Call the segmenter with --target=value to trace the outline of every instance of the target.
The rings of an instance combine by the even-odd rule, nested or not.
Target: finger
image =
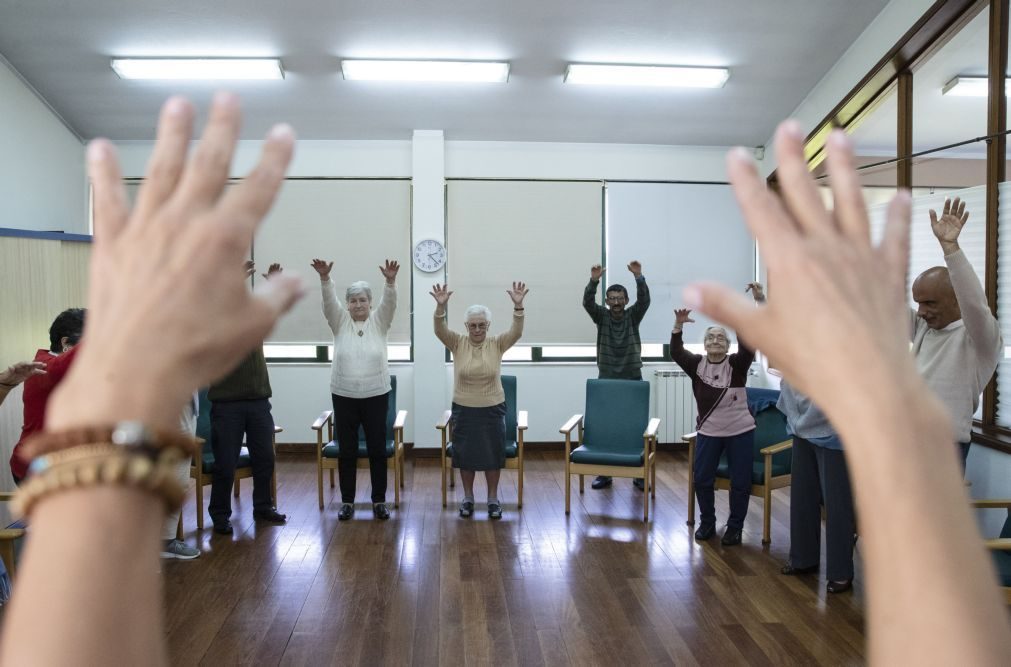
[[[879,250],[886,268],[886,274],[890,276],[890,280],[900,299],[905,299],[910,241],[911,197],[908,191],[903,190],[896,194],[889,204],[886,214],[886,224]]]
[[[937,220],[938,221],[936,212],[932,209],[929,210],[929,215],[931,222],[932,226],[937,224]]]
[[[760,177],[752,157],[743,149],[736,149],[729,152],[727,158],[728,176],[744,220],[751,233],[758,243],[763,255],[771,265],[776,265],[784,249],[797,240],[797,231],[795,225],[774,195],[768,191],[764,181]]]
[[[116,238],[126,225],[128,217],[127,201],[121,173],[112,143],[104,139],[98,139],[90,143],[87,152],[87,168],[93,191],[94,238],[96,243],[110,241]]]
[[[684,300],[697,310],[718,323],[728,326],[758,343],[760,336],[758,321],[760,310],[755,308],[753,303],[741,294],[717,283],[705,282],[688,285],[683,291]]]
[[[842,130],[835,130],[830,133],[828,141],[828,167],[830,183],[833,194],[835,220],[842,233],[851,240],[865,244],[869,243],[870,231],[866,207],[861,186],[854,163],[851,143]]]
[[[184,168],[190,140],[192,136],[194,109],[185,98],[173,96],[163,105],[158,125],[157,136],[153,154],[148,164],[145,176],[145,180],[140,189],[134,211],[143,220],[147,219],[168,200],[176,188]]]
[[[184,172],[178,194],[189,202],[209,206],[218,200],[229,177],[230,166],[240,126],[240,110],[237,96],[227,93],[218,93],[214,97],[208,122],[197,148]]]
[[[831,228],[831,222],[822,200],[816,189],[803,153],[803,132],[798,123],[791,120],[780,124],[775,135],[775,144],[776,154],[779,164],[778,171],[785,203],[795,222],[806,233],[826,234]]]
[[[293,154],[295,137],[292,128],[283,124],[274,127],[267,136],[259,162],[240,184],[230,189],[221,202],[219,208],[226,220],[230,220],[251,238],[257,227],[272,205],[280,188]],[[332,261],[328,266],[332,268]]]
[[[950,214],[951,210],[951,205],[952,203],[950,199],[946,198],[944,202],[943,210],[943,214],[946,215]]]
[[[268,320],[270,329],[282,315],[291,309],[296,302],[305,294],[305,287],[301,277],[294,274],[278,274],[259,284],[253,291],[253,298],[261,309],[261,316]]]

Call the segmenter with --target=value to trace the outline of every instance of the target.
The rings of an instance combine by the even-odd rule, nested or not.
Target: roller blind
[[[510,181],[449,181],[447,185],[447,281],[454,293],[449,307],[449,323],[455,329],[462,327],[464,312],[469,305],[484,304],[493,312],[493,334],[503,331],[509,326],[512,304],[505,292],[513,280],[525,281],[531,291],[525,303],[525,329],[521,345],[553,345],[594,344],[596,331],[580,304],[591,265],[602,262],[602,183]],[[430,313],[434,308],[434,301],[420,311]]]
[[[682,306],[682,290],[689,283],[701,280],[714,281],[742,290],[755,276],[755,245],[743,221],[729,185],[721,184],[694,184],[608,183],[607,188],[607,284],[623,283],[629,291],[630,299],[634,298],[634,281],[626,266],[632,260],[640,260],[651,294],[651,305],[639,329],[644,343],[664,343],[669,341],[674,308]],[[696,323],[686,328],[686,341],[700,343],[705,327],[712,323],[698,313],[692,313]]]
[[[998,365],[997,378],[998,401],[996,419],[997,424],[1011,428],[1011,359],[1008,358],[1011,340],[1011,183],[1002,181],[999,185],[998,250],[998,284],[997,288],[998,300],[998,317],[1005,346],[1005,352]]]

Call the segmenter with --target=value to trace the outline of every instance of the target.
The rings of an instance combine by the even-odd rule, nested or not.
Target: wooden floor
[[[772,545],[761,545],[762,500],[752,498],[742,546],[723,549],[717,539],[697,545],[686,522],[686,460],[682,454],[660,453],[656,510],[649,525],[641,522],[641,497],[628,480],[617,480],[610,490],[574,492],[572,515],[564,515],[562,453],[528,454],[524,509],[516,511],[515,473],[503,470],[501,496],[506,512],[501,522],[488,521],[481,502],[472,520],[458,518],[459,484],[446,511],[440,505],[438,459],[409,461],[401,506],[386,523],[374,521],[368,504],[359,504],[353,521],[338,523],[339,494],[325,483],[326,510],[318,511],[313,458],[286,454],[279,458],[279,509],[290,516],[287,526],[254,525],[248,479],[233,516],[234,537],[196,531],[192,493],[183,513],[187,539],[205,552],[198,560],[164,562],[168,639],[173,664],[437,665],[688,664],[715,665],[860,664],[864,655],[864,620],[859,555],[856,592],[827,597],[824,579],[785,577],[777,573],[788,553],[789,491],[775,493]],[[723,523],[727,514],[727,493],[717,492],[717,517]],[[368,499],[368,471],[359,470],[359,497]],[[477,497],[484,499],[483,481],[478,482]]]

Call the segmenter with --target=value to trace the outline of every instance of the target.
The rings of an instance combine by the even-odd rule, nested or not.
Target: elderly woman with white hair
[[[523,330],[524,314],[523,302],[528,290],[523,282],[514,282],[508,293],[514,305],[511,328],[506,332],[494,337],[488,335],[492,314],[486,306],[472,305],[465,312],[466,335],[451,331],[446,322],[447,304],[452,293],[446,285],[435,284],[431,293],[437,304],[434,315],[435,335],[453,353],[454,375],[454,389],[451,418],[453,437],[453,464],[460,472],[465,496],[459,508],[460,517],[470,517],[474,510],[474,481],[477,471],[484,471],[488,488],[488,516],[492,519],[501,519],[502,509],[497,494],[501,468],[505,466],[505,396],[501,381],[501,362],[503,354],[520,339]]]
[[[682,330],[685,323],[693,323],[689,309],[675,309],[675,321],[670,342],[670,353],[673,360],[691,379],[698,410],[696,448],[693,472],[696,496],[700,511],[700,524],[694,535],[696,540],[708,540],[715,534],[716,526],[714,489],[716,473],[722,453],[726,450],[730,477],[730,515],[721,542],[725,547],[740,544],[743,525],[747,513],[750,497],[755,420],[749,409],[745,387],[750,366],[756,353],[741,342],[738,352],[729,355],[730,339],[727,330],[720,326],[707,327],[704,337],[705,355],[694,354],[685,349]],[[753,281],[747,288],[759,303],[765,300],[762,285]]]
[[[397,306],[396,277],[400,267],[398,262],[387,260],[380,270],[385,280],[382,296],[377,307],[372,310],[372,293],[369,284],[363,281],[352,283],[346,290],[346,306],[339,301],[330,273],[334,263],[315,258],[311,264],[321,279],[323,313],[334,336],[334,346],[331,376],[331,388],[335,428],[339,451],[338,469],[342,502],[338,515],[338,520],[345,521],[353,517],[356,489],[357,461],[360,427],[364,430],[371,477],[373,513],[377,519],[386,520],[390,515],[386,502],[387,476],[386,445],[386,420],[391,384],[387,352],[387,338]]]

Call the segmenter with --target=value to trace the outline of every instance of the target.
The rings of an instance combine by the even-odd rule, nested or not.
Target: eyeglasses
[[[486,322],[477,322],[475,323],[467,323],[466,325],[469,330],[476,331],[487,331],[490,325]]]
[[[624,302],[625,298],[624,296],[617,296],[613,297],[606,297],[604,302],[611,303],[620,303]]]
[[[722,334],[707,334],[704,339],[707,342],[726,342],[728,341],[727,337]]]

